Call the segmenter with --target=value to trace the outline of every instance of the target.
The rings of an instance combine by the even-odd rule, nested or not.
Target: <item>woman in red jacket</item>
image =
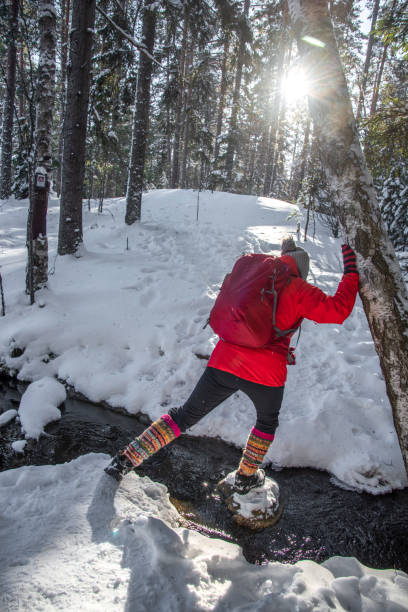
[[[244,392],[253,402],[258,418],[251,431],[236,474],[234,491],[242,495],[264,482],[264,472],[259,468],[273,440],[283,396],[288,364],[293,356],[290,345],[290,336],[280,336],[265,348],[250,348],[219,340],[211,356],[207,367],[188,400],[182,407],[170,409],[169,413],[162,416],[122,451],[116,455],[105,471],[118,480],[153,454],[176,438],[238,390]],[[296,246],[290,236],[282,241],[281,259],[290,267],[292,274],[290,282],[280,292],[276,315],[276,326],[282,330],[292,330],[301,319],[306,318],[319,323],[343,323],[353,309],[358,289],[358,276],[355,254],[349,246],[343,245],[342,249],[344,266],[344,273],[334,296],[330,296],[306,281],[309,268],[309,257],[305,250]]]

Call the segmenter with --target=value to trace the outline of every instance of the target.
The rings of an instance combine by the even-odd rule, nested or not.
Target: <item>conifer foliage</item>
[[[83,206],[97,206],[101,213],[105,197],[127,197],[123,215],[129,225],[143,219],[143,191],[154,188],[214,189],[276,197],[297,203],[305,221],[319,214],[337,233],[340,227],[332,206],[332,194],[325,175],[315,123],[307,108],[308,82],[301,69],[299,55],[290,25],[287,0],[272,0],[265,4],[244,0],[55,0],[57,48],[56,67],[56,106],[51,128],[50,189],[61,197],[61,207],[58,254],[81,253]],[[359,4],[344,0],[333,0],[326,3],[358,126],[359,135],[391,238],[396,249],[406,249],[405,228],[406,194],[404,190],[408,154],[406,0],[365,0]],[[27,198],[35,167],[35,132],[39,96],[38,75],[40,52],[40,0],[7,0],[0,4],[0,97],[2,111],[0,196]]]

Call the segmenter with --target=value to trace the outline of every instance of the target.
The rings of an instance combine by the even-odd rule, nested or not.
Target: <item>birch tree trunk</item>
[[[66,103],[63,136],[64,140],[63,147],[60,214],[58,246],[58,255],[75,254],[78,250],[83,240],[82,217],[82,204],[85,162],[85,148],[93,40],[93,30],[95,19],[95,0],[72,0],[72,13]]]
[[[0,189],[0,199],[6,199],[11,195],[12,177],[13,130],[14,108],[15,102],[16,80],[16,70],[17,60],[16,39],[18,18],[19,0],[12,0],[9,4],[9,21],[10,25],[8,49],[7,54],[7,62],[6,85],[3,106],[2,145],[1,162]]]
[[[142,45],[149,55],[141,50],[139,54],[139,64],[136,91],[136,97],[132,136],[131,155],[129,170],[125,221],[128,225],[140,220],[146,147],[150,105],[150,89],[152,70],[152,56],[154,45],[157,16],[154,0],[146,0],[143,14],[142,37]]]
[[[46,285],[48,280],[48,263],[47,218],[48,197],[51,178],[51,171],[52,159],[51,144],[53,113],[55,93],[56,51],[56,16],[54,0],[40,0],[39,5],[39,21],[40,37],[39,60],[36,87],[36,97],[37,105],[34,147],[34,176],[30,177],[31,183],[27,242],[28,246],[28,261],[26,281],[26,290],[31,296],[32,303],[34,292]]]
[[[394,251],[382,221],[371,178],[361,149],[348,91],[335,40],[326,0],[289,0],[288,4],[298,41],[299,50],[313,90],[309,96],[309,108],[316,130],[320,152],[328,184],[332,191],[333,205],[339,221],[344,240],[350,244],[357,254],[360,277],[360,294],[384,377],[404,461],[408,474],[408,296]]]

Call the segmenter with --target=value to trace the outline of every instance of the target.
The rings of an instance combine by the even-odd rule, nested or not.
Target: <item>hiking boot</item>
[[[239,494],[244,495],[250,491],[250,490],[263,485],[265,480],[265,473],[263,469],[258,469],[254,474],[250,476],[246,476],[241,474],[237,472],[235,476],[234,492]]]
[[[122,478],[132,470],[134,466],[132,464],[120,451],[113,458],[111,462],[104,470],[107,474],[114,478],[119,482],[123,479]]]
[[[244,476],[235,471],[230,473],[216,485],[216,491],[224,501],[236,493],[240,495],[244,495],[254,488],[262,486],[265,480],[265,473],[263,469],[258,469],[254,475],[250,476]]]

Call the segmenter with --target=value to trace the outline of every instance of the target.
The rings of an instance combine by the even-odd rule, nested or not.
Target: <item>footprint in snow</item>
[[[149,289],[140,295],[139,300],[141,305],[143,306],[147,306],[153,302],[156,296],[156,294],[154,290],[153,289]]]

